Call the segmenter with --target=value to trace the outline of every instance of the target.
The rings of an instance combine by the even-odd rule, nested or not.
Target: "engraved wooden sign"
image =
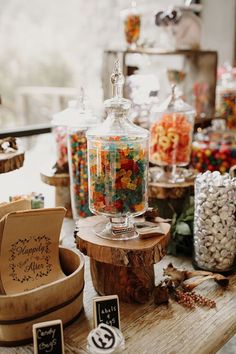
[[[59,239],[61,227],[65,212],[65,208],[56,208],[52,209],[39,209],[27,211],[21,211],[8,214],[4,219],[1,250],[1,288],[3,288],[6,294],[12,294],[29,290],[49,283],[65,276],[61,269],[59,258]]]

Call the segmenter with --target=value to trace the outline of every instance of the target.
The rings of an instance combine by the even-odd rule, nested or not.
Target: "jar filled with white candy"
[[[228,174],[222,175],[217,171],[212,173],[208,171],[203,174],[199,174],[196,179],[195,186],[195,205],[194,228],[194,260],[196,265],[200,268],[205,270],[222,272],[231,270],[234,266],[236,249],[236,222],[235,217],[236,191],[236,179],[229,176]]]

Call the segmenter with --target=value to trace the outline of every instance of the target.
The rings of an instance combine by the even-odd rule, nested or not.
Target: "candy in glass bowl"
[[[148,200],[147,192],[148,164],[149,135],[148,131],[132,123],[129,119],[129,111],[132,103],[122,97],[122,93],[124,78],[120,70],[119,62],[117,60],[111,79],[113,87],[113,97],[105,102],[105,107],[107,111],[107,117],[103,124],[96,128],[89,129],[87,133],[88,147],[89,183],[89,203],[90,209],[94,214],[107,216],[108,222],[104,222],[98,223],[95,227],[96,234],[104,238],[121,240],[133,238],[138,236],[132,221],[132,217],[140,215],[146,211]]]
[[[194,124],[195,110],[175,94],[175,86],[173,86],[171,96],[161,104],[156,112],[156,116],[150,128],[151,137],[150,142],[150,160],[152,163],[162,167],[159,179],[168,182],[181,182],[184,174],[178,175],[177,167],[183,167],[189,164],[191,155],[192,137]]]
[[[194,135],[194,139],[192,149],[191,160],[191,164],[193,168],[200,172],[211,171],[219,171],[222,173],[229,172],[230,168],[236,165],[236,132],[230,129],[226,128],[226,119],[216,119],[212,121],[212,126],[199,131]]]

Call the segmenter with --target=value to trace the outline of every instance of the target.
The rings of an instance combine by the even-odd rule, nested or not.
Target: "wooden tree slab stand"
[[[180,199],[185,197],[185,195],[194,190],[194,184],[196,175],[193,171],[193,173],[190,178],[183,182],[177,183],[172,183],[163,181],[159,182],[150,181],[149,184],[149,188],[148,192],[150,198],[163,199]],[[150,173],[154,174],[157,169],[156,167],[150,169]]]
[[[42,171],[40,174],[41,179],[44,183],[55,187],[55,206],[62,206],[66,208],[67,210],[66,217],[71,218],[72,218],[71,198],[70,195],[70,178],[68,173],[58,174],[54,173],[53,169],[48,169],[50,170]]]
[[[117,294],[120,300],[126,302],[132,302],[145,303],[150,299],[154,286],[154,264],[160,261],[165,256],[169,237],[170,226],[166,223],[166,234],[146,239],[135,239],[127,241],[106,240],[101,238],[96,235],[93,229],[94,225],[104,220],[102,216],[94,216],[79,221],[79,230],[76,237],[77,247],[84,254],[90,257],[90,265],[91,275],[94,287],[100,295],[106,295]]]
[[[25,157],[24,151],[20,150],[17,150],[19,151],[8,153],[0,153],[0,173],[6,173],[12,171],[13,171],[22,167],[24,162],[24,155]]]

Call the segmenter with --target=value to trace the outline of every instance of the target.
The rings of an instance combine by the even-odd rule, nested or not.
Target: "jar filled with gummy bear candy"
[[[68,156],[70,180],[71,199],[73,219],[76,220],[80,217],[85,217],[91,215],[88,204],[88,182],[87,159],[87,146],[86,131],[92,126],[98,123],[98,119],[93,115],[91,110],[88,105],[88,102],[84,94],[84,90],[81,88],[81,93],[78,101],[75,102],[74,113],[76,115],[76,119],[71,119],[68,123]]]
[[[105,102],[105,107],[107,111],[107,118],[97,129],[89,129],[87,133],[88,147],[89,189],[89,205],[90,209],[94,214],[107,216],[107,221],[98,223],[95,227],[95,233],[101,237],[110,239],[123,240],[137,237],[138,235],[132,222],[132,217],[140,215],[147,209],[148,203],[147,187],[148,177],[148,161],[149,139],[149,131],[137,126],[129,120],[129,112],[131,105],[130,101],[122,97],[122,92],[124,81],[124,77],[120,70],[119,62],[116,60],[114,71],[111,77],[111,82],[113,86],[113,97]]]
[[[192,137],[194,124],[195,110],[175,94],[175,85],[172,88],[172,93],[170,97],[160,105],[156,111],[156,115],[150,129],[151,136],[150,143],[150,161],[155,164],[161,167],[161,172],[158,179],[168,182],[182,182],[183,174],[179,174],[177,167],[183,167],[189,164],[190,160],[192,143]]]

